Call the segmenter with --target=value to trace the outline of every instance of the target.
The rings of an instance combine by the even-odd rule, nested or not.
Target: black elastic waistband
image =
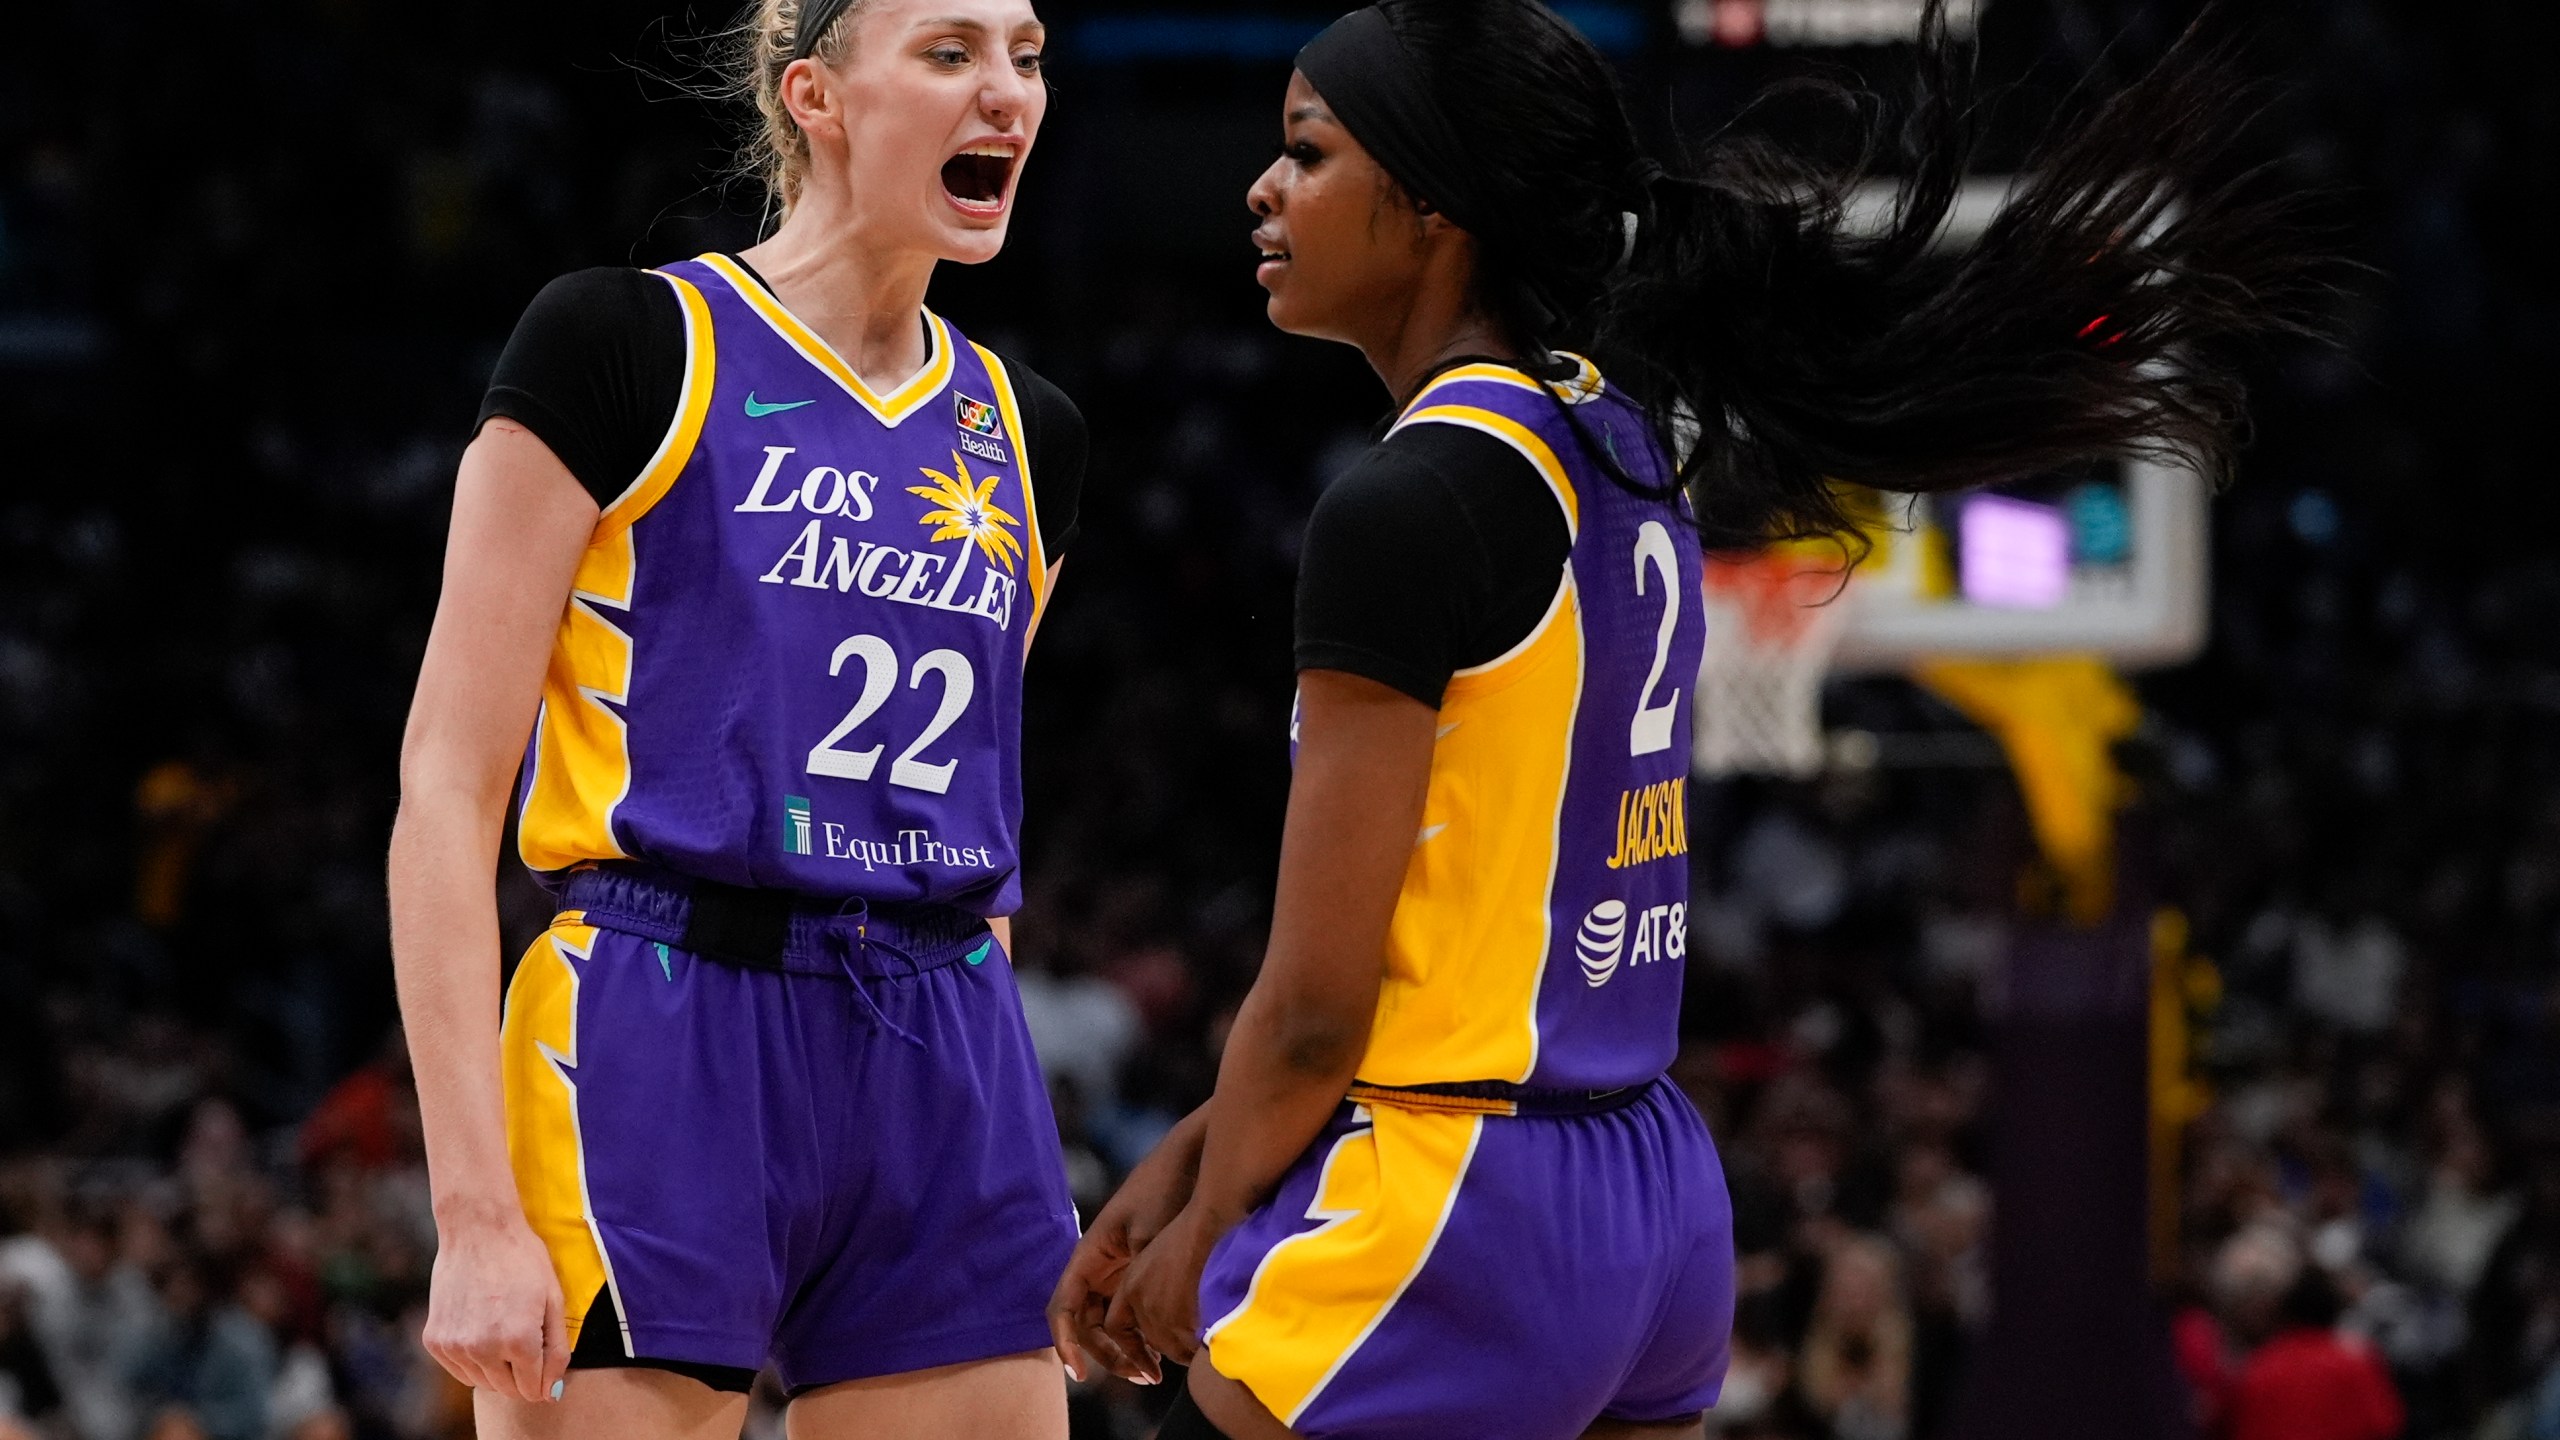
[[[1433,1112],[1532,1117],[1577,1117],[1610,1113],[1638,1102],[1661,1080],[1657,1079],[1604,1091],[1550,1090],[1492,1081],[1398,1086],[1382,1086],[1355,1082],[1348,1094],[1350,1102]]]
[[[652,867],[619,864],[582,870],[570,876],[563,893],[563,911],[581,912],[584,922],[746,968],[791,973],[882,978],[933,969],[980,954],[993,939],[986,919],[943,905],[893,904],[852,899],[834,903],[780,891],[743,888],[694,879]]]

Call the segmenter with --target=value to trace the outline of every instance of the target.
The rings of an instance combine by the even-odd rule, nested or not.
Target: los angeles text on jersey
[[[992,565],[982,563],[975,577],[970,575],[969,556],[977,551],[965,544],[955,555],[826,533],[831,518],[866,525],[875,518],[880,476],[823,465],[808,468],[795,487],[782,477],[796,447],[768,446],[758,478],[734,514],[813,516],[795,530],[773,566],[759,578],[764,583],[849,593],[985,619],[1001,628],[1008,626],[1019,596],[1019,581]]]

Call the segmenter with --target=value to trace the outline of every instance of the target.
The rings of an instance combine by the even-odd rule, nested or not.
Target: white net
[[[1801,778],[1819,773],[1826,760],[1820,709],[1822,683],[1846,622],[1849,607],[1839,599],[1841,573],[1836,562],[1780,551],[1738,562],[1710,561],[1707,578],[1705,647],[1697,714],[1695,768],[1705,775],[1765,774]]]

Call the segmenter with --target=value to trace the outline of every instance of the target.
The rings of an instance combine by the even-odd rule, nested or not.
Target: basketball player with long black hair
[[[923,305],[936,265],[993,258],[1045,111],[1044,31],[1027,0],[753,0],[737,64],[780,226],[746,252],[565,277],[539,296],[505,351],[458,481],[444,588],[410,719],[390,873],[395,963],[420,1092],[439,1237],[424,1343],[475,1395],[480,1436],[736,1437],[756,1369],[771,1362],[790,1391],[792,1435],[1060,1440],[1066,1399],[1040,1311],[1076,1237],[1057,1134],[1010,972],[1003,925],[1017,904],[1023,660],[1072,531],[1084,460],[1083,420],[1057,390],[967,339]],[[514,846],[560,907],[515,971],[500,1024],[494,871],[512,781],[521,810]]]
[[[1733,1296],[1730,1213],[1711,1139],[1664,1072],[1676,1049],[1683,948],[1689,695],[1702,650],[1701,546],[1850,531],[1834,480],[1923,493],[1997,480],[2134,445],[2168,445],[2226,471],[2241,403],[2220,342],[2299,325],[2315,281],[2272,210],[2208,183],[2236,95],[2225,60],[2189,47],[2050,146],[1980,245],[1960,255],[1933,246],[1967,165],[1962,87],[1934,4],[1898,212],[1870,238],[1843,214],[1851,177],[1731,135],[1688,162],[1648,155],[1602,57],[1535,0],[1388,0],[1344,18],[1304,50],[1284,101],[1284,150],[1250,192],[1273,323],[1360,347],[1398,403],[1395,427],[1319,504],[1304,547],[1298,605],[1299,743],[1268,954],[1224,1051],[1216,1094],[1151,1156],[1093,1225],[1050,1308],[1062,1356],[1151,1379],[1161,1356],[1193,1367],[1165,1439],[1522,1440],[1695,1435],[1723,1380]]]

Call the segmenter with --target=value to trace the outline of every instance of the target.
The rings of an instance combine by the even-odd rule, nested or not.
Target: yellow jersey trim
[[[1608,392],[1605,378],[1594,362],[1573,352],[1557,352],[1559,358],[1573,362],[1577,374],[1561,382],[1540,381],[1515,366],[1486,362],[1459,366],[1434,377],[1407,407],[1408,413],[1426,404],[1432,395],[1445,386],[1472,381],[1498,383],[1533,393],[1545,391],[1575,406],[1589,402]]]
[[[1327,1155],[1309,1217],[1324,1222],[1317,1228],[1283,1239],[1265,1253],[1240,1305],[1207,1329],[1204,1342],[1219,1372],[1237,1380],[1286,1425],[1294,1425],[1382,1323],[1427,1264],[1453,1212],[1486,1123],[1485,1116],[1387,1111],[1338,1140]]]
[[[715,333],[708,304],[696,286],[679,277],[655,271],[677,292],[684,321],[686,360],[678,410],[654,455],[631,485],[601,512],[591,546],[636,523],[668,493],[693,456],[708,417],[717,373]]]
[[[931,352],[923,369],[886,397],[876,394],[829,344],[778,302],[760,283],[727,256],[711,252],[699,260],[717,272],[763,321],[814,366],[825,373],[884,425],[894,428],[948,386],[955,366],[952,339],[946,324],[928,308],[923,313]]]
[[[1029,438],[1023,425],[1016,391],[1005,363],[989,349],[973,342],[972,346],[992,380],[997,393],[996,402],[1008,433],[1012,437],[1016,468],[1024,498],[1030,585],[1033,599],[1031,625],[1027,634],[1036,632],[1049,598],[1048,572],[1049,564],[1042,538],[1032,474]]]
[[[572,959],[583,961],[591,954],[598,932],[575,913],[563,913],[528,951],[509,989],[501,1035],[502,1076],[509,1160],[528,1221],[548,1252],[562,1288],[567,1333],[574,1344],[600,1291],[611,1290],[617,1312],[625,1313],[588,1190],[575,1086],[566,1073],[578,1065],[577,994],[580,978]],[[633,1354],[627,1327],[619,1338],[626,1358]]]

